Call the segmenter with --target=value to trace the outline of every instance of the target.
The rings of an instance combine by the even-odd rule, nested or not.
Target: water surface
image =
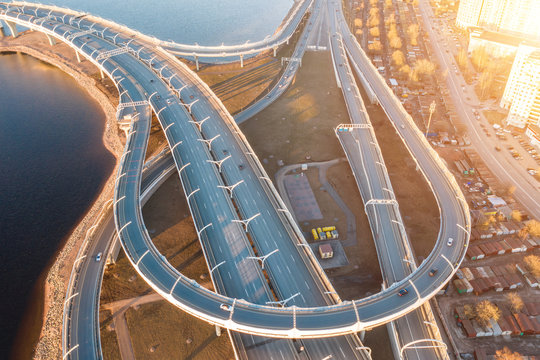
[[[91,13],[109,19],[163,40],[171,40],[181,43],[206,45],[235,44],[264,39],[268,35],[273,34],[294,3],[294,0],[173,0],[151,1],[129,0],[116,1],[102,0],[46,0],[41,2],[45,4],[52,4]]]
[[[102,141],[105,117],[99,105],[70,77],[58,69],[28,56],[18,54],[0,55],[0,269],[0,288],[2,292],[0,299],[0,353],[5,353],[9,348],[24,313],[31,301],[30,297],[36,281],[72,229],[80,220],[94,200],[114,166],[114,158],[105,148]],[[37,301],[33,306],[41,306]]]

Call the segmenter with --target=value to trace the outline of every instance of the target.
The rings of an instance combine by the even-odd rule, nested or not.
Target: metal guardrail
[[[295,9],[291,12],[278,32],[269,37],[256,42],[237,45],[207,46],[181,44],[169,41],[163,41],[153,36],[149,36],[130,28],[123,24],[119,24],[103,18],[99,18],[89,14],[71,9],[52,5],[39,4],[23,1],[13,1],[9,5],[36,7],[46,10],[54,11],[77,17],[85,17],[85,19],[103,24],[109,27],[115,27],[127,32],[134,33],[138,38],[156,46],[161,46],[176,54],[186,56],[211,57],[230,57],[257,53],[275,48],[288,41],[295,31],[290,31],[291,35],[283,37],[283,35],[291,25],[293,20],[298,16],[303,15],[311,6],[313,0],[301,0],[296,3]],[[300,14],[301,9],[304,9],[304,13]],[[65,23],[68,25],[74,25],[76,24]]]

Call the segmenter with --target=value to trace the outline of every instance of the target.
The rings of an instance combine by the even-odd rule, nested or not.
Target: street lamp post
[[[429,108],[430,116],[429,114],[428,124],[427,124],[425,136],[427,137],[429,130],[430,125],[433,113],[434,113],[436,106],[436,105],[435,101],[432,101]]]

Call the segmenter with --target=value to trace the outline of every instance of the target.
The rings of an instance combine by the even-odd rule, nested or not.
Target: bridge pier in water
[[[240,63],[242,69],[243,67],[243,55],[240,55]]]
[[[5,21],[5,22],[9,29],[11,33],[11,34],[14,38],[18,37],[18,33],[19,34],[15,23],[10,21]]]

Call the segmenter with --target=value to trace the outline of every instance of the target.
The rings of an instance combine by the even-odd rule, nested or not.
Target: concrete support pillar
[[[80,55],[81,54],[77,51],[75,51],[77,59],[79,63],[82,61]]]
[[[274,47],[273,50],[273,56],[276,57],[277,51],[277,47]]]
[[[243,55],[240,55],[240,60],[241,68],[243,68]]]
[[[5,21],[5,22],[9,29],[11,33],[11,34],[14,38],[18,37],[18,32],[16,28],[16,24],[12,22],[8,21]]]
[[[0,21],[0,38],[3,38],[6,34],[5,35],[5,30],[2,23]]]
[[[121,244],[119,238],[115,236],[111,245],[107,259],[107,264],[115,264],[121,249],[122,249]]]
[[[199,65],[198,56],[195,56],[196,68],[197,71],[199,71]]]
[[[221,327],[217,325],[215,326],[216,332],[216,336],[220,337],[221,335]]]
[[[106,78],[105,77],[102,69],[100,69],[101,80],[102,79]]]
[[[287,45],[289,45],[289,39],[287,39],[286,42]]]
[[[50,45],[52,46],[56,45],[56,39],[50,35],[48,34],[46,34],[48,40]]]
[[[360,334],[360,339],[363,343],[365,339],[365,337],[366,332],[365,331],[361,331]]]

